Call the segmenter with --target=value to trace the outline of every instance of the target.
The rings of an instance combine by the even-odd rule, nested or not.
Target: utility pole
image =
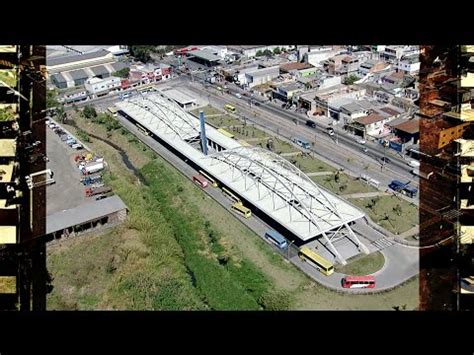
[[[288,246],[287,251],[287,258],[289,262],[290,260],[290,252],[291,246],[294,242],[294,240],[292,240]]]

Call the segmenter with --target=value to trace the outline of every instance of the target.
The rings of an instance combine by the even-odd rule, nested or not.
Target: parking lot
[[[84,150],[77,151],[71,148],[64,142],[47,126],[46,132],[47,150],[47,157],[50,159],[46,166],[53,171],[55,183],[47,187],[47,216],[56,212],[74,208],[88,201],[84,194],[84,187],[80,181],[80,173],[74,161],[74,157]]]

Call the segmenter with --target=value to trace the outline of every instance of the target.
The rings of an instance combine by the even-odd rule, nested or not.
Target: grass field
[[[378,271],[383,267],[385,260],[383,254],[380,252],[376,252],[370,254],[357,257],[353,259],[349,259],[347,265],[339,267],[340,268],[336,267],[336,272],[342,273],[348,275],[359,276],[372,274]]]
[[[407,304],[409,309],[416,308],[418,300],[418,281],[414,280],[400,288],[382,295],[348,296],[330,291],[316,284],[292,265],[287,263],[227,210],[211,199],[188,179],[179,174],[173,167],[133,140],[129,134],[121,134],[121,129],[108,133],[103,126],[82,121],[78,122],[82,129],[111,140],[125,150],[131,162],[145,178],[146,185],[141,184],[125,166],[116,150],[100,140],[92,139],[91,146],[109,162],[108,182],[129,207],[130,213],[125,223],[110,230],[62,242],[48,250],[48,268],[52,275],[54,288],[48,299],[48,309],[184,309],[214,309],[218,310],[239,309],[389,309],[395,305]]]
[[[355,179],[348,175],[340,172],[338,182],[335,181],[335,175],[319,176],[312,176],[311,179],[318,184],[339,195],[358,193],[373,192],[378,191],[375,188]],[[351,198],[351,202],[353,201]]]
[[[287,158],[293,163],[300,169],[304,172],[307,173],[327,171],[333,172],[337,170],[324,162],[320,160],[315,159],[311,156],[306,156],[302,156]]]
[[[374,222],[393,233],[399,234],[404,232],[419,224],[419,219],[418,208],[414,205],[402,199],[392,195],[388,196],[380,196],[373,198],[358,198],[350,199],[351,202],[364,210]]]

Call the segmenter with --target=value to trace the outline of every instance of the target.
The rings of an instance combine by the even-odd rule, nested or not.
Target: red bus
[[[200,186],[200,187],[205,188],[208,186],[208,182],[207,181],[204,177],[200,175],[195,175],[197,176],[193,176],[193,181]]]
[[[185,55],[189,52],[194,51],[199,49],[199,48],[194,46],[190,46],[188,47],[182,48],[175,50],[174,54],[177,55]]]
[[[346,277],[342,279],[342,287],[345,288],[374,288],[375,286],[375,278],[372,276],[346,276]]]

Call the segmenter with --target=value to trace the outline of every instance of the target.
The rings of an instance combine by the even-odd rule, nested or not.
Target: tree
[[[46,107],[49,108],[56,107],[60,104],[59,103],[57,100],[57,94],[56,90],[48,90],[47,92],[46,103]]]
[[[339,171],[336,171],[334,176],[334,180],[336,184],[338,184],[340,180],[340,178]]]
[[[401,206],[402,205],[398,204],[394,207],[393,206],[393,211],[399,216],[401,216],[403,211]]]
[[[130,70],[131,69],[127,67],[122,69],[121,69],[113,73],[113,77],[114,76],[122,78],[128,78]]]
[[[64,107],[64,105],[60,104],[61,105],[57,106],[56,115],[58,119],[59,120],[64,123],[66,117],[66,113]]]
[[[151,61],[151,52],[155,51],[155,46],[149,46],[140,45],[136,46],[129,46],[129,51],[131,56],[132,56],[136,59],[144,63]]]
[[[257,50],[256,54],[254,54],[258,57],[265,55],[264,54],[261,50]]]
[[[273,55],[272,51],[268,50],[270,49],[266,49],[263,51],[263,55],[269,57],[271,57]]]
[[[357,75],[351,74],[347,76],[344,82],[347,85],[351,85],[358,80],[360,79],[356,76]]]
[[[276,55],[281,54],[281,49],[278,47],[276,47],[273,51],[274,54]]]
[[[97,117],[97,113],[94,107],[90,106],[91,105],[86,105],[83,110],[83,113],[85,117],[89,119]]]

